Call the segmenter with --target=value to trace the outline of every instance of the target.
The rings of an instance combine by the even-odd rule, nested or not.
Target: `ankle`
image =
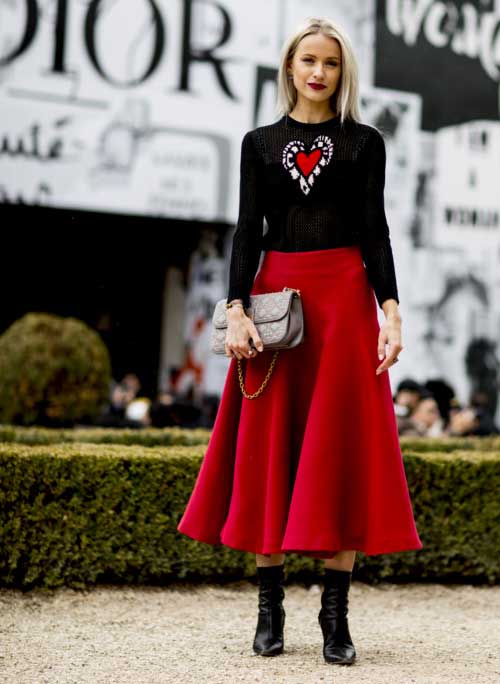
[[[276,579],[284,577],[284,564],[277,564],[279,565],[261,566],[256,566],[257,577],[265,579]]]
[[[346,567],[338,566],[328,565],[324,564],[324,570],[337,570],[343,572],[353,572],[353,566],[351,567]]]
[[[323,577],[324,581],[329,583],[331,582],[350,583],[352,576],[352,570],[342,570],[333,568],[329,568],[325,567],[324,570]]]

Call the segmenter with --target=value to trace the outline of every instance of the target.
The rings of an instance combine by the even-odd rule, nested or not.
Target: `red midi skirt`
[[[300,289],[304,316],[304,341],[292,349],[281,350],[270,378],[261,395],[251,400],[243,396],[239,384],[236,358],[231,358],[212,432],[192,493],[177,530],[193,539],[210,544],[222,544],[235,549],[262,554],[293,552],[317,558],[328,558],[340,550],[358,550],[370,555],[423,548],[414,520],[399,441],[388,370],[377,376],[379,327],[376,301],[358,246],[296,252],[266,251],[250,294],[278,291],[286,286]],[[267,373],[273,352],[264,350],[251,359],[241,359],[247,393],[255,393]]]

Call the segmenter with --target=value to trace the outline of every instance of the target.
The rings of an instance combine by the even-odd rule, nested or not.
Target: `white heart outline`
[[[306,196],[309,193],[314,183],[315,177],[319,175],[323,167],[327,166],[332,157],[333,151],[333,143],[331,138],[327,135],[321,134],[315,138],[308,152],[306,152],[304,142],[300,140],[294,140],[287,143],[284,148],[282,154],[282,162],[285,169],[289,171],[294,180],[299,179],[299,184],[301,189]],[[319,160],[307,178],[303,175],[297,167],[295,160],[299,152],[309,155],[316,149],[320,149],[322,153]]]

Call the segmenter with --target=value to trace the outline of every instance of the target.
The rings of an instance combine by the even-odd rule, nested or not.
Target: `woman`
[[[393,258],[384,207],[385,145],[379,130],[359,121],[357,65],[346,35],[328,20],[311,18],[286,42],[282,51],[278,82],[281,119],[245,133],[241,151],[239,219],[232,246],[227,316],[226,354],[232,357],[211,438],[191,497],[177,530],[195,539],[255,553],[259,588],[259,610],[253,650],[262,656],[283,653],[285,553],[292,552],[324,559],[323,590],[318,618],[323,635],[323,654],[326,662],[352,664],[356,655],[347,623],[348,592],[357,549],[369,555],[423,548],[414,521],[402,459],[388,371],[401,351],[401,319]],[[298,289],[303,302],[305,334],[301,345],[281,351],[265,389],[251,399],[268,373],[272,352],[264,349],[256,328],[248,314],[249,295],[282,290],[284,286]],[[237,363],[244,358],[245,395],[240,391]],[[377,321],[377,301],[386,316],[381,327]],[[270,229],[263,235],[263,216]],[[256,276],[261,250],[265,255]]]

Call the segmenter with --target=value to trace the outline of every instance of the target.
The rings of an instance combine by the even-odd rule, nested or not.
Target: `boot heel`
[[[322,606],[318,615],[318,621],[321,627],[324,642],[323,647],[323,654],[325,661],[329,663],[349,665],[355,663],[356,653],[349,631],[347,616],[348,610],[348,594],[352,572],[326,568],[324,576],[324,587],[321,597]]]
[[[267,566],[257,567],[257,571],[259,583],[258,608],[259,608],[257,626],[253,644],[253,649],[256,654],[264,656],[275,656],[284,652],[284,638],[285,610],[282,604],[284,597],[284,564],[276,566]]]

